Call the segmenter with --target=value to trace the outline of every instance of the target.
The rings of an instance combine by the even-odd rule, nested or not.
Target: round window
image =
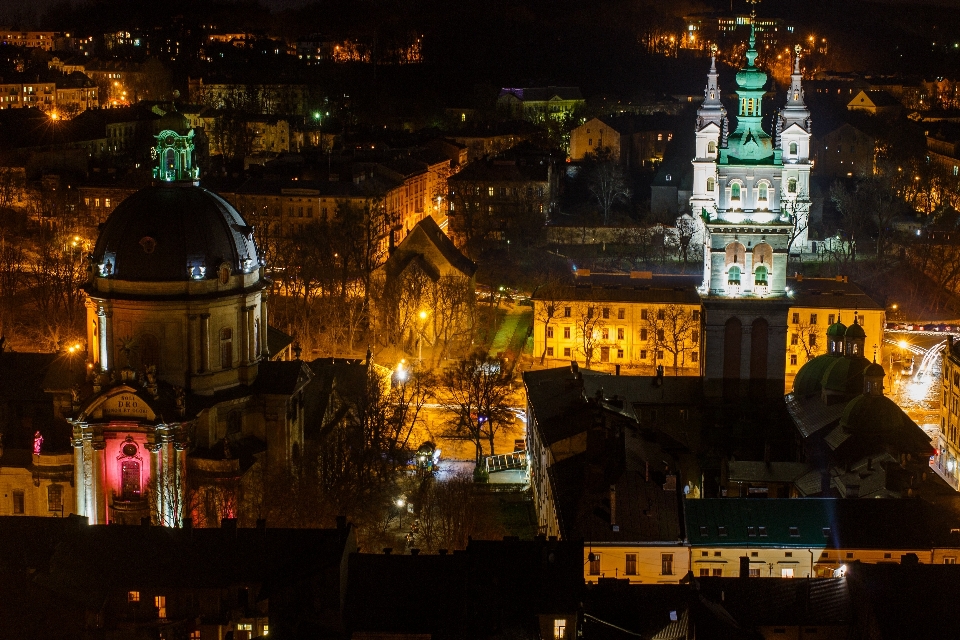
[[[136,456],[138,450],[137,445],[131,442],[128,442],[123,445],[121,450],[123,455],[127,457],[132,457]]]

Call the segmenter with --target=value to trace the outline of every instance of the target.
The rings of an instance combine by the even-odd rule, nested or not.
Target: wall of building
[[[630,583],[659,584],[678,584],[690,570],[690,556],[689,547],[669,543],[635,544],[594,544],[584,543],[584,580],[589,583],[596,583],[599,578],[612,578],[627,579]],[[592,553],[595,561],[589,560]],[[628,564],[628,556],[632,560]]]

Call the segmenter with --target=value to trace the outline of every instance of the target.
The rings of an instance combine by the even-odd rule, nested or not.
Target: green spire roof
[[[758,53],[755,48],[755,27],[751,23],[751,33],[749,42],[750,46],[746,53],[747,63],[747,67],[739,71],[736,77],[738,85],[741,89],[752,90],[762,90],[767,80],[767,74],[756,67],[755,63]]]

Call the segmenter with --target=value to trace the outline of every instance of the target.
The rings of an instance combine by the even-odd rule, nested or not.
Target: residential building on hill
[[[541,121],[547,118],[559,119],[570,115],[576,110],[584,106],[585,102],[579,88],[575,87],[551,87],[517,88],[506,88],[502,89],[497,99],[497,107],[507,112],[514,117],[520,117],[533,121]]]

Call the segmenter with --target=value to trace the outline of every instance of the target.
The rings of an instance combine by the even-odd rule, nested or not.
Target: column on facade
[[[108,344],[107,333],[107,325],[104,307],[97,308],[97,323],[98,335],[99,357],[98,355],[100,371],[107,371],[109,368],[107,342]]]
[[[175,441],[173,444],[174,483],[173,487],[175,492],[173,496],[175,526],[181,526],[187,516],[186,509],[187,482],[186,475],[186,454],[187,442]]]
[[[112,357],[112,349],[114,342],[112,319],[112,311],[108,310],[104,310],[104,321],[106,326],[105,335],[105,341],[106,343],[102,350],[106,353],[105,362],[104,371],[113,367]]]
[[[76,425],[72,444],[74,448],[74,488],[76,500],[76,510],[78,515],[83,516],[89,516],[89,512],[88,489],[86,480],[87,476],[86,471],[89,460],[89,456],[85,452],[85,444],[84,435],[82,431],[82,425]]]
[[[248,314],[246,306],[241,306],[239,316],[239,346],[238,351],[241,365],[245,365],[249,363],[249,354],[248,343],[249,327],[247,326]]]
[[[209,371],[210,365],[209,361],[210,345],[210,314],[201,314],[199,325],[200,336],[199,343],[200,354],[199,363],[199,372],[204,373]]]
[[[151,517],[155,524],[162,524],[162,516],[165,512],[164,508],[165,496],[163,485],[163,474],[164,474],[162,453],[163,447],[162,443],[147,444],[146,447],[150,453],[151,472],[150,481],[150,487],[155,504],[150,506],[154,507]]]
[[[106,499],[105,458],[105,442],[101,436],[92,438],[92,470],[91,477],[93,502],[90,512],[95,515],[90,519],[90,524],[108,524]]]
[[[265,291],[261,293],[260,312],[260,356],[264,359],[269,358],[270,354],[268,342],[268,323],[267,300],[267,294]]]
[[[247,321],[248,339],[246,345],[248,355],[247,356],[248,361],[252,362],[256,362],[258,354],[256,349],[257,329],[257,324],[255,316],[255,306],[252,305],[245,308],[247,316]]]

